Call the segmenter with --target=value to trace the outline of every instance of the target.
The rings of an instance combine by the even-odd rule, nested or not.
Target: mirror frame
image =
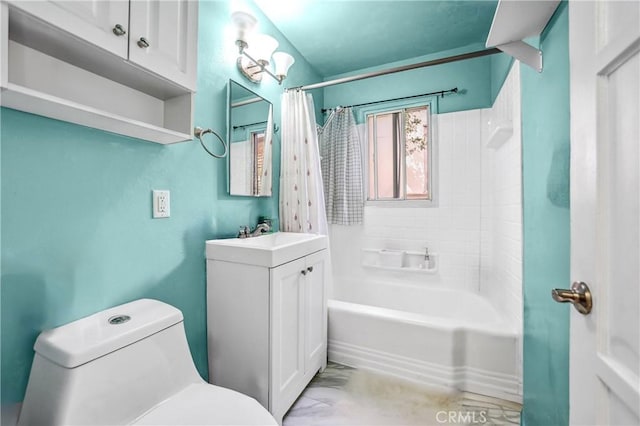
[[[229,79],[227,86],[227,139],[229,146],[229,152],[227,156],[227,194],[230,196],[239,197],[262,198],[268,198],[273,196],[273,191],[268,195],[236,194],[231,194],[231,151],[233,127],[231,120],[232,120],[232,84],[236,84],[245,90],[267,102],[273,110],[273,103],[267,99],[235,80]],[[272,146],[271,165],[271,169],[273,173],[273,148]],[[273,184],[273,174],[272,172],[271,177]],[[275,129],[273,132],[273,137],[275,137]]]

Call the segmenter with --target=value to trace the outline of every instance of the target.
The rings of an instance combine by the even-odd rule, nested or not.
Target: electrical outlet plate
[[[170,217],[170,190],[153,190],[153,218],[166,218]]]

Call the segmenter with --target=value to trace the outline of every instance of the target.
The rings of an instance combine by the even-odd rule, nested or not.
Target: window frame
[[[364,194],[365,205],[377,207],[437,207],[438,156],[437,151],[437,121],[433,116],[437,114],[437,97],[432,97],[416,99],[410,102],[395,102],[383,106],[377,105],[364,108],[359,111],[364,127],[364,159],[363,163],[366,167],[363,190]],[[388,114],[395,112],[401,112],[423,106],[428,107],[428,127],[427,142],[428,156],[427,160],[428,176],[428,191],[431,199],[406,199],[406,187],[403,199],[369,199],[369,186],[371,177],[369,167],[369,133],[368,118],[372,115]],[[406,158],[403,158],[403,179],[406,186]],[[402,137],[402,151],[406,149],[406,139]],[[404,129],[404,114],[402,114],[402,124]]]
[[[251,148],[252,168],[253,175],[252,184],[252,195],[254,196],[258,195],[260,189],[263,170],[258,170],[259,165],[257,160],[258,156],[257,154],[259,141],[258,140],[260,136],[263,140],[262,139],[263,146],[263,150],[266,149],[266,127],[261,129],[257,128],[249,131],[249,139]],[[264,155],[263,157],[263,162],[264,160]],[[264,168],[264,163],[262,165]]]

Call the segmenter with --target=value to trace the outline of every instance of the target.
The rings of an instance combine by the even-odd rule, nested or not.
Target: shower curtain
[[[315,114],[312,96],[301,90],[291,90],[282,95],[281,171],[280,176],[280,227],[282,231],[307,233],[328,234],[328,228],[326,219],[318,143],[316,128]]]
[[[327,220],[333,224],[348,225],[361,224],[363,220],[364,201],[363,188],[362,155],[359,133],[356,126],[356,122],[351,108],[338,108],[328,119],[326,124],[321,133],[321,162],[324,192],[325,196]]]

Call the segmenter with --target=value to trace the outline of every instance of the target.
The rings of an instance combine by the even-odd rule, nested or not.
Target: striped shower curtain
[[[363,189],[362,155],[360,139],[355,120],[351,108],[339,108],[329,117],[320,137],[321,157],[321,163],[327,220],[331,224],[350,225],[361,224],[363,220],[364,197]]]

